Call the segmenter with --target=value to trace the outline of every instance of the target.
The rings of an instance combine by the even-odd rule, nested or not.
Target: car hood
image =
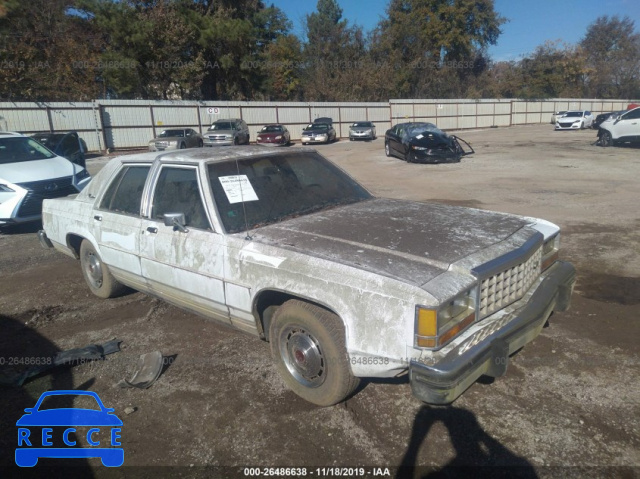
[[[150,142],[169,141],[178,141],[183,140],[186,138],[184,137],[173,136],[171,137],[157,137],[151,140],[150,141]]]
[[[206,135],[233,135],[235,131],[236,130],[207,130]]]
[[[422,203],[378,198],[297,218],[261,228],[254,232],[252,240],[337,262],[420,286],[447,270],[451,264],[506,239],[529,223],[525,218],[481,210],[430,203]]]
[[[320,128],[311,127],[309,128],[305,128],[303,131],[303,133],[310,133],[308,132],[317,133],[327,133],[331,130],[330,129],[326,129]]]
[[[284,132],[272,132],[260,133],[259,131],[258,136],[258,137],[267,138],[275,138],[275,137],[284,135]]]
[[[49,159],[28,161],[4,164],[0,164],[0,179],[9,183],[15,184],[73,176],[76,170],[71,162],[65,158],[57,156]],[[82,167],[77,167],[78,171]]]

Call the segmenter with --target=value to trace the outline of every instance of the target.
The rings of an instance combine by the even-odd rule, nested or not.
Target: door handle
[[[147,232],[154,234],[157,234],[158,230],[158,228],[154,227],[148,227],[147,230]]]
[[[98,215],[94,215],[94,220],[101,221],[102,221],[102,216]]]

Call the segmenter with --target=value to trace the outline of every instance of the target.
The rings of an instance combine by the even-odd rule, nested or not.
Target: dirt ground
[[[317,408],[288,391],[272,364],[267,343],[174,308],[161,301],[136,292],[110,301],[91,296],[76,261],[39,245],[36,235],[38,225],[5,229],[0,233],[0,358],[6,373],[8,357],[46,357],[54,352],[119,338],[124,349],[103,361],[89,362],[31,380],[21,388],[1,388],[0,461],[11,475],[25,472],[10,468],[16,443],[16,419],[47,389],[92,389],[123,420],[122,437],[126,468],[108,471],[95,460],[69,462],[87,475],[250,477],[249,465],[270,473],[269,467],[307,468],[306,477],[371,476],[378,472],[405,477],[451,477],[482,472],[498,477],[640,477],[640,364],[637,348],[640,332],[640,148],[590,146],[596,138],[594,130],[554,132],[551,124],[459,132],[475,148],[476,154],[450,165],[415,165],[384,156],[382,137],[373,142],[341,142],[316,148],[353,175],[378,196],[445,203],[546,218],[562,226],[562,257],[573,262],[579,273],[571,311],[554,315],[540,337],[513,356],[506,375],[494,381],[479,381],[449,407],[430,407],[412,397],[408,379],[366,381],[351,399],[330,408]],[[160,350],[167,360],[162,377],[147,391],[116,388],[118,380],[131,376],[140,354]],[[94,174],[107,160],[98,157],[87,162]],[[49,474],[42,466],[61,463],[43,460],[32,472]],[[364,470],[335,469],[358,466]]]

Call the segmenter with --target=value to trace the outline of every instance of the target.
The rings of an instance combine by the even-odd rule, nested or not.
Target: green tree
[[[69,12],[74,5],[74,1],[65,0],[35,0],[18,4],[14,1],[2,3],[4,16],[0,17],[0,95],[1,99],[16,100],[53,101],[60,100],[87,100],[95,97],[98,91],[93,72],[77,61],[81,58],[94,61],[97,54],[96,41],[86,27],[84,20]]]
[[[600,98],[636,98],[640,96],[640,35],[635,30],[635,22],[626,16],[621,19],[617,16],[609,17],[605,15],[600,17],[588,27],[586,34],[580,43],[586,57],[586,61],[590,70],[587,80],[587,91],[589,96]]]
[[[397,97],[454,96],[464,95],[468,86],[487,66],[485,48],[496,43],[501,32],[500,26],[506,21],[494,11],[493,0],[392,0],[387,9],[387,18],[379,23],[377,37],[381,42],[374,47],[381,51],[394,65],[395,74],[393,78]]]

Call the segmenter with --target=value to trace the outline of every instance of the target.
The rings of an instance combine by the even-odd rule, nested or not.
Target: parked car
[[[593,129],[598,129],[601,123],[602,123],[609,118],[613,117],[614,119],[618,117],[618,116],[626,111],[627,110],[622,110],[624,111],[619,111],[602,113],[597,115],[594,120],[591,127]]]
[[[245,121],[241,119],[219,119],[212,124],[204,136],[204,146],[214,146],[250,144],[250,135],[248,127]]]
[[[281,146],[290,144],[290,134],[288,130],[284,125],[276,124],[271,124],[263,127],[258,133],[256,143],[266,145],[274,145]]]
[[[54,153],[33,138],[15,132],[0,132],[0,226],[15,223],[21,223],[41,220],[42,199],[59,197],[79,193],[89,182],[91,177],[86,169]]]
[[[602,146],[612,146],[616,144],[628,142],[635,143],[640,142],[640,107],[625,112],[616,118],[611,117],[601,124],[598,133],[598,137]]]
[[[310,143],[329,143],[335,141],[337,137],[336,131],[331,123],[314,122],[303,129],[301,140],[303,145],[306,145]]]
[[[203,146],[204,142],[203,137],[193,129],[187,128],[182,129],[170,129],[164,130],[155,138],[148,143],[149,151],[160,151],[191,148],[198,148]]]
[[[375,140],[377,136],[376,135],[376,127],[372,122],[368,121],[363,121],[359,122],[355,122],[350,126],[349,131],[349,137],[350,141],[361,139],[368,140]]]
[[[43,229],[39,235],[42,243],[78,259],[89,288],[96,296],[107,298],[119,294],[126,285],[270,341],[272,358],[288,386],[299,396],[322,407],[342,401],[354,391],[361,377],[393,378],[408,371],[414,395],[434,405],[450,403],[482,375],[504,375],[510,355],[537,336],[553,312],[567,310],[575,277],[574,267],[558,260],[559,228],[544,220],[440,204],[375,198],[347,174],[312,149],[285,149],[275,152],[256,146],[214,151],[186,150],[161,154],[146,153],[113,158],[77,198],[46,200]]]
[[[85,155],[88,150],[85,141],[79,137],[78,132],[72,131],[64,133],[63,132],[55,133],[37,133],[32,135],[32,137],[57,155],[66,158],[70,161],[84,168],[86,167],[86,160]]]
[[[434,163],[457,162],[465,155],[473,154],[474,152],[470,145],[463,140],[455,136],[451,136],[441,130],[431,123],[417,122],[397,124],[385,133],[385,150],[386,156],[396,156],[408,162],[423,163]],[[461,145],[461,140],[470,150],[466,152]]]
[[[557,111],[551,115],[551,122],[549,122],[553,125],[555,125],[556,121],[565,114],[566,114],[567,111]]]
[[[594,120],[593,114],[589,111],[567,111],[562,117],[557,119],[555,126],[555,130],[564,130],[579,129],[590,128]]]

